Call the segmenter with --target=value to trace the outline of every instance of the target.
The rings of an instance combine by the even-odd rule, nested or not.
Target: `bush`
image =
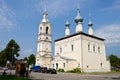
[[[56,71],[61,72],[65,72],[64,69],[59,69]]]
[[[81,69],[79,68],[75,68],[72,70],[67,71],[67,72],[76,73],[81,73]]]

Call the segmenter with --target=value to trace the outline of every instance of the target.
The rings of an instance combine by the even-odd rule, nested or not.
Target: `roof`
[[[77,35],[83,35],[93,38],[103,41],[105,40],[105,39],[97,37],[96,36],[87,34],[83,32],[78,32],[80,33],[76,33],[69,36],[63,37],[59,39],[56,39],[55,42],[69,38]]]
[[[41,56],[45,57],[52,57],[52,55],[48,54],[45,54]]]
[[[59,57],[61,59],[69,61],[76,61],[76,59],[68,58],[70,57],[65,57],[60,55],[56,55],[55,57]],[[54,59],[55,59],[55,58],[54,57]]]
[[[71,58],[65,57],[61,57],[63,56],[59,57],[65,60],[69,60],[74,61],[76,60]]]

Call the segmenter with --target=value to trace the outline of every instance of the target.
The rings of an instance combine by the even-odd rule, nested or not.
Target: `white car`
[[[4,71],[8,70],[8,68],[4,67],[3,68]]]

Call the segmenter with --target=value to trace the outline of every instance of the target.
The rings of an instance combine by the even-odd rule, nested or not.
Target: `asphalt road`
[[[96,74],[98,75],[92,74],[80,74],[68,73],[64,73],[50,74],[45,73],[31,72],[31,74],[30,75],[33,80],[120,80],[120,73],[105,74]],[[11,74],[13,74],[14,76],[15,72],[14,70],[10,71],[12,70],[8,70],[6,71],[8,75]],[[0,74],[4,73],[3,72],[3,70],[0,70]]]
[[[91,74],[80,74],[66,73],[50,74],[41,73],[33,72],[32,72],[31,75],[34,80],[120,80],[120,73],[108,74],[101,74],[97,75]]]

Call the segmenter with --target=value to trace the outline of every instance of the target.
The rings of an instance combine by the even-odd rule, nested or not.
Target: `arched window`
[[[65,63],[63,63],[63,68],[65,68]]]
[[[71,49],[73,52],[74,48],[73,43],[71,46]]]
[[[42,33],[42,27],[40,27],[40,33]]]
[[[93,51],[95,52],[95,44],[93,47]]]
[[[46,37],[46,41],[48,38],[49,37]]]
[[[100,53],[100,47],[98,47],[98,53]]]
[[[48,34],[48,27],[46,27],[46,34]]]
[[[62,48],[60,48],[60,53],[62,53]]]
[[[88,44],[88,51],[90,51],[90,44]]]
[[[58,63],[56,63],[56,69],[58,69]]]
[[[103,63],[101,61],[100,66],[101,64],[101,69],[103,67]]]

